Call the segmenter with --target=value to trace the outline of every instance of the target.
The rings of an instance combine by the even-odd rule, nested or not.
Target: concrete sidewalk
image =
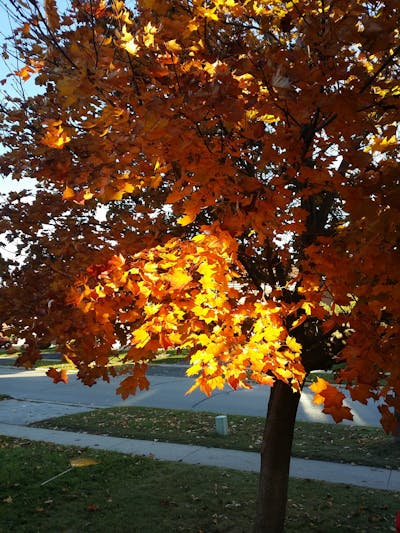
[[[214,466],[238,470],[259,472],[260,458],[258,453],[160,442],[138,440],[80,433],[44,429],[4,423],[0,423],[0,434],[5,436],[47,442],[62,445],[84,447],[152,457],[160,460],[175,461],[191,464]],[[371,488],[396,491],[400,491],[400,471],[337,463],[292,458],[290,472],[290,476],[296,478],[317,480]]]

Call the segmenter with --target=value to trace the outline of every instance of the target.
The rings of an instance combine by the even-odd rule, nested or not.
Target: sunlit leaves
[[[70,143],[71,139],[63,129],[63,128],[59,121],[49,121],[47,125],[46,132],[44,136],[41,141],[42,144],[47,146],[51,148],[62,149],[66,143]]]
[[[24,81],[25,81],[29,80],[32,75],[35,71],[35,70],[32,66],[28,65],[26,65],[16,72],[17,76],[18,76]]]
[[[100,269],[93,289],[88,288],[89,279],[78,282],[71,298],[87,314],[95,312],[99,323],[105,324],[104,320],[115,325],[120,321],[129,328],[132,348],[125,357],[135,363],[154,357],[154,349],[177,345],[189,348],[192,354],[189,375],[198,375],[196,385],[207,394],[227,383],[234,388],[241,386],[250,387],[251,381],[272,384],[274,376],[287,382],[296,390],[300,390],[304,377],[304,370],[301,363],[301,345],[286,333],[280,309],[276,305],[262,304],[250,300],[244,303],[240,301],[241,293],[245,294],[245,286],[236,289],[233,283],[241,269],[234,254],[235,244],[228,234],[215,227],[213,233],[199,234],[190,241],[173,240],[128,259],[116,258]],[[130,305],[141,309],[141,314],[134,314],[129,321],[129,314],[122,311],[128,290]],[[124,395],[129,386],[136,387],[136,380],[127,380],[120,391]],[[74,347],[75,351],[79,350],[79,341]]]

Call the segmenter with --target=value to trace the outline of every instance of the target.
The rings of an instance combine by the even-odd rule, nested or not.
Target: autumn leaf
[[[35,71],[30,65],[26,65],[16,72],[16,75],[20,77],[24,81],[25,81],[29,80],[31,76]]]
[[[83,456],[79,457],[73,458],[70,461],[71,466],[74,467],[84,467],[98,464],[98,461],[92,458],[86,457],[81,457]]]
[[[140,390],[148,390],[149,386],[149,381],[142,375],[135,375],[129,376],[123,379],[120,384],[118,388],[116,389],[116,393],[121,395],[122,399],[126,399],[130,395],[136,393],[137,387]]]
[[[133,332],[133,336],[132,339],[136,346],[136,347],[141,348],[143,347],[150,341],[151,337],[150,333],[145,329],[143,328],[139,328]]]
[[[181,225],[184,226],[186,226],[190,224],[194,221],[196,217],[195,214],[190,214],[192,215],[186,214],[179,218],[177,222]]]
[[[168,274],[167,278],[171,285],[171,288],[175,290],[181,290],[185,287],[192,281],[192,277],[182,268],[175,268]]]
[[[67,186],[66,186],[63,193],[63,199],[66,200],[70,200],[74,198],[75,194],[74,190],[71,188]]]
[[[60,21],[58,13],[57,8],[56,0],[44,0],[44,8],[47,21],[47,22],[49,26],[52,30],[57,30],[60,26]]]
[[[100,507],[96,504],[91,504],[86,507],[86,509],[87,511],[92,512],[96,512],[100,510]]]
[[[174,53],[180,52],[182,49],[181,45],[178,43],[177,43],[176,39],[171,39],[171,40],[166,42],[165,45],[166,48],[169,52]]]
[[[62,382],[67,383],[68,381],[67,371],[64,369],[58,370],[54,368],[50,368],[46,373],[47,376],[53,379],[53,382],[56,383]]]
[[[65,144],[70,143],[71,139],[66,133],[61,126],[56,127],[50,127],[43,138],[42,137],[41,143],[51,148],[55,148],[59,150],[63,148]]]
[[[324,404],[323,412],[332,416],[337,423],[345,419],[353,420],[353,416],[350,409],[342,404],[345,397],[345,395],[335,387],[322,378],[318,377],[316,382],[310,385],[310,389],[315,393],[314,400],[313,400],[315,404]]]
[[[134,56],[138,55],[139,50],[140,48],[138,43],[132,38],[132,39],[127,42],[123,43],[123,48],[130,54]]]

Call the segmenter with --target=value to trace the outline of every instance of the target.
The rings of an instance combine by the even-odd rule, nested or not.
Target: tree
[[[107,365],[112,344],[117,340],[131,347],[123,361],[132,363],[117,392],[124,397],[148,386],[145,369],[160,347],[181,346],[191,350],[190,375],[196,376],[195,385],[207,394],[222,386],[249,387],[255,382],[272,386],[265,427],[255,531],[283,531],[292,438],[297,407],[306,375],[315,369],[333,369],[338,383],[344,383],[355,401],[379,400],[383,426],[387,432],[396,430],[395,410],[399,410],[400,359],[399,352],[400,303],[399,262],[399,151],[398,146],[400,33],[398,0],[313,0],[283,1],[205,0],[72,1],[65,12],[58,11],[54,0],[45,2],[12,0],[13,14],[21,21],[11,43],[24,65],[16,74],[24,80],[32,76],[41,91],[30,98],[9,97],[2,107],[4,153],[0,164],[3,175],[34,177],[56,201],[43,207],[39,195],[34,202],[35,225],[57,221],[45,246],[38,238],[35,256],[30,253],[1,289],[0,295],[16,289],[21,271],[30,279],[17,292],[13,321],[34,334],[60,339],[65,355],[78,367],[78,377],[89,386],[118,372]],[[352,416],[339,389],[320,379],[313,387],[315,398],[337,422]],[[108,206],[107,220],[83,231],[76,218],[100,205]],[[48,278],[53,291],[32,302],[32,293]],[[34,341],[21,362],[27,364],[38,356]],[[20,222],[14,217],[2,230],[13,233]],[[38,306],[49,302],[38,327]],[[45,251],[58,238],[62,250]],[[53,369],[50,373],[55,381],[66,378]]]

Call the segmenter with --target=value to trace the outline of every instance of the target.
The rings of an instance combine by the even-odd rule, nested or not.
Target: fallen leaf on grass
[[[99,510],[99,507],[95,504],[91,504],[86,507],[86,510],[91,512],[95,512]]]
[[[79,458],[74,458],[70,460],[70,468],[69,468],[58,474],[52,477],[41,483],[41,487],[42,486],[65,474],[69,472],[75,467],[84,467],[92,465],[98,464],[98,461],[95,460],[90,458],[82,457],[77,457]]]
[[[160,500],[160,504],[164,506],[177,506],[178,504],[176,502],[168,500]]]
[[[70,460],[70,463],[72,467],[84,467],[94,465],[99,463],[95,460],[91,458],[81,457],[77,457],[79,458],[74,458]]]

